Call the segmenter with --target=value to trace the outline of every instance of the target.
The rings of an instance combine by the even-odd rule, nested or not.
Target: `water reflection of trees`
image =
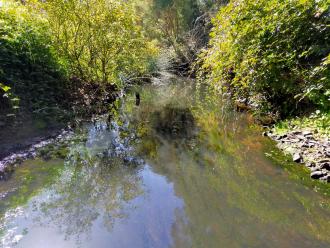
[[[99,128],[90,127],[87,137],[87,142],[83,139],[70,147],[66,170],[58,183],[54,184],[51,190],[51,197],[47,200],[41,203],[37,208],[44,213],[44,218],[37,218],[43,220],[40,224],[56,226],[68,238],[76,238],[79,242],[83,236],[88,237],[94,224],[101,222],[110,232],[113,227],[115,222],[122,219],[128,218],[130,211],[135,207],[132,200],[144,194],[144,190],[141,178],[139,174],[139,167],[126,164],[125,159],[127,154],[120,153],[109,157],[109,152],[114,150],[112,139],[119,137],[113,135],[112,131],[105,128]]]
[[[267,162],[260,151],[241,152],[245,145],[234,145],[232,139],[223,137],[219,134],[209,133],[204,147],[199,147],[200,151],[189,151],[181,149],[170,143],[163,143],[158,149],[157,155],[150,161],[155,172],[166,176],[174,185],[177,196],[183,199],[185,203],[184,214],[177,215],[176,222],[173,226],[172,236],[175,242],[175,247],[293,247],[297,244],[301,247],[325,247],[330,238],[327,233],[329,220],[328,216],[329,208],[321,205],[327,203],[326,199],[312,192],[286,177],[285,173],[279,173],[278,169]],[[260,143],[260,140],[252,138],[251,144]],[[213,135],[222,140],[220,144],[216,140]],[[246,144],[246,135],[242,141]]]
[[[197,95],[192,95],[192,101],[185,100],[186,105],[176,102],[184,96],[183,92],[173,90],[174,104],[170,105],[159,96],[158,101],[162,104],[158,105],[152,103],[141,107],[136,118],[139,123],[138,128],[142,141],[139,145],[140,154],[148,159],[156,173],[164,175],[174,183],[176,194],[185,201],[185,213],[178,213],[172,232],[175,243],[173,247],[282,247],[292,247],[298,245],[302,247],[325,247],[330,240],[328,235],[329,211],[329,201],[309,189],[304,188],[298,181],[290,179],[286,173],[272,164],[268,158],[264,155],[268,142],[253,129],[248,127],[248,116],[240,114],[233,114],[228,111],[227,107],[216,103],[215,95],[211,94],[204,100]],[[151,113],[157,113],[157,118],[161,121],[160,130],[167,120],[169,125],[177,118],[174,111],[167,106],[178,106],[182,109],[190,109],[193,116],[195,125],[199,128],[199,133],[194,139],[195,146],[187,147],[185,141],[168,138],[154,131],[154,122]]]
[[[137,107],[133,98],[125,103],[124,112],[129,115],[129,123],[121,126],[135,131],[139,141],[135,143],[136,153],[148,159],[156,173],[166,176],[169,181],[173,182],[177,196],[183,199],[185,203],[184,211],[176,211],[176,221],[172,227],[173,247],[296,247],[325,247],[329,241],[328,226],[329,201],[307,189],[303,188],[301,184],[287,178],[287,174],[272,165],[264,155],[265,140],[246,125],[245,115],[231,115],[222,105],[213,106],[211,102],[216,102],[211,94],[206,101],[198,96],[188,97],[189,91],[184,92],[178,87],[170,87],[165,89],[145,91],[141,93],[141,105]],[[127,167],[122,156],[108,156],[107,148],[113,143],[106,144],[114,137],[103,130],[99,137],[97,133],[90,133],[89,141],[96,140],[71,149],[73,153],[71,164],[75,164],[74,170],[69,169],[66,177],[54,188],[55,196],[51,202],[44,204],[43,210],[46,216],[69,237],[89,233],[93,224],[100,218],[106,228],[112,229],[115,220],[126,218],[132,206],[132,200],[143,193],[142,180],[139,176],[138,167]],[[167,136],[157,131],[157,121],[168,121],[168,126],[172,125],[183,112],[192,114],[194,124],[185,127],[193,126],[199,129],[198,135],[191,137],[183,132],[183,137],[178,139],[171,135]],[[157,112],[165,115],[154,122],[152,114]],[[128,134],[116,136],[121,138],[130,137]],[[131,138],[128,143],[135,142]]]
[[[152,128],[156,130],[156,132],[165,137],[172,139],[184,138],[188,139],[193,137],[195,132],[195,121],[190,109],[189,108],[185,108],[167,105],[162,108],[157,110],[156,110],[150,114],[150,120]]]

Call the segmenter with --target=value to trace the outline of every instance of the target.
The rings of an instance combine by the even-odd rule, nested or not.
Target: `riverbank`
[[[309,168],[311,178],[320,180],[324,182],[330,182],[330,150],[329,123],[329,114],[323,114],[320,113],[316,114],[312,114],[311,116],[284,121],[279,122],[276,124],[266,132],[264,134],[269,137],[277,143],[277,147],[287,154],[292,156],[292,160],[298,164],[302,164],[308,168]]]
[[[89,82],[83,81],[77,78],[70,78],[71,89],[66,92],[66,97],[63,101],[59,101],[55,110],[49,107],[36,111],[23,107],[11,118],[7,118],[6,114],[0,114],[0,160],[14,153],[21,152],[28,149],[32,146],[49,139],[53,139],[59,135],[65,130],[69,130],[84,120],[88,120],[95,116],[101,115],[108,112],[113,106],[120,93],[119,88],[111,84],[102,85],[94,82]]]
[[[33,159],[39,156],[46,158],[48,156],[47,152],[43,151],[42,149],[48,146],[53,146],[51,150],[56,150],[61,151],[60,147],[65,145],[69,141],[73,134],[72,130],[68,129],[65,129],[54,131],[46,136],[42,137],[31,137],[24,141],[24,146],[22,145],[14,150],[16,145],[17,148],[17,143],[12,143],[11,152],[7,154],[1,158],[0,163],[0,180],[6,180],[13,172],[15,167],[23,162],[28,159]],[[56,155],[60,155],[59,153]]]
[[[296,125],[296,128],[289,127],[278,133],[278,128],[282,121],[288,118],[300,119],[295,116],[303,116],[303,122],[310,123],[315,119],[308,120],[308,115],[313,111],[330,111],[329,91],[330,66],[329,25],[329,5],[326,0],[316,1],[278,1],[260,0],[253,4],[248,1],[233,0],[221,7],[214,18],[209,44],[201,54],[198,61],[200,67],[198,76],[223,92],[232,101],[237,103],[237,110],[252,111],[257,123],[271,130],[268,134],[278,145],[281,150],[292,155],[293,159],[300,163],[305,162],[312,170],[312,178],[329,181],[329,158],[327,154],[329,147],[329,134],[323,139],[319,134],[320,128],[329,129],[330,125],[321,119],[322,127],[312,128]]]

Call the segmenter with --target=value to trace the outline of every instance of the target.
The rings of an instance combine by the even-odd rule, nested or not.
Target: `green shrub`
[[[318,136],[330,137],[330,111],[326,112],[322,112],[318,110],[313,113],[307,116],[302,117],[298,118],[287,119],[279,122],[274,126],[274,129],[275,133],[280,134],[286,134],[288,131],[296,129],[316,130]]]
[[[49,27],[46,20],[32,10],[18,3],[9,1],[2,1],[0,8],[0,82],[11,88],[11,93],[17,96],[21,99],[21,107],[35,111],[42,108],[53,106],[60,102],[63,102],[63,90],[65,87],[66,70],[56,53],[52,45],[52,41],[49,32]]]
[[[8,111],[9,109],[12,110],[12,113],[7,112],[7,115],[13,116],[18,109],[19,109],[19,105],[20,99],[14,95],[11,91],[11,87],[8,86],[1,83],[0,84],[0,113]]]
[[[68,61],[72,74],[84,80],[102,83],[118,83],[120,78],[145,73],[148,68],[148,62],[152,56],[156,51],[152,43],[145,38],[142,31],[141,22],[131,2],[122,0],[74,0],[70,1],[60,0],[55,0],[51,1],[46,1],[42,6],[46,11],[46,17],[50,23],[52,28],[52,33],[55,40],[57,49]]]
[[[202,73],[207,72],[212,83],[221,86],[224,91],[230,91],[234,98],[253,98],[259,101],[261,111],[277,111],[281,113],[282,117],[297,113],[305,107],[313,105],[321,109],[329,109],[330,82],[329,71],[330,31],[329,0],[232,0],[229,4],[221,9],[213,21],[214,27],[211,34],[210,47],[201,53]]]

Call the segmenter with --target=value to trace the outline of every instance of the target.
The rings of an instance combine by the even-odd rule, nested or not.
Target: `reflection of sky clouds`
[[[135,137],[134,130],[129,130],[129,123],[128,119],[125,115],[120,115],[118,122],[122,123],[118,125],[117,121],[112,121],[108,124],[105,117],[97,122],[96,123],[87,125],[87,140],[85,144],[83,144],[88,150],[91,155],[101,155],[109,157],[113,156],[122,157],[131,157],[133,149],[130,143]],[[122,134],[126,131],[126,135]]]
[[[6,230],[6,231],[1,237],[0,241],[1,247],[7,248],[11,247],[21,240],[23,236],[23,235],[18,232],[19,227],[16,224],[13,220],[13,219],[18,218],[24,215],[24,209],[21,207],[17,207],[17,208],[7,211],[1,220],[0,226],[0,230]]]
[[[183,202],[175,196],[173,184],[167,182],[166,178],[152,172],[149,166],[144,164],[142,159],[136,166],[125,165],[129,157],[134,158],[130,144],[130,140],[134,138],[134,134],[121,136],[121,131],[128,131],[129,125],[127,121],[124,126],[120,126],[115,122],[111,122],[111,129],[107,126],[106,122],[100,121],[93,125],[86,125],[86,139],[81,139],[71,144],[64,171],[54,184],[31,199],[21,216],[9,216],[14,229],[5,228],[7,233],[6,242],[14,243],[16,238],[21,238],[18,247],[109,247],[109,243],[113,247],[168,247],[172,244],[171,227],[175,221],[175,209],[183,207]]]
[[[79,180],[73,180],[67,177],[35,197],[31,199],[27,207],[7,216],[7,220],[11,221],[11,225],[6,225],[7,232],[1,243],[13,244],[17,238],[22,239],[17,247],[109,247],[110,243],[112,248],[137,247],[169,247],[173,243],[172,239],[171,228],[176,218],[176,209],[183,209],[183,201],[175,196],[173,184],[167,182],[165,177],[156,174],[146,165],[144,169],[139,171],[136,175],[126,171],[126,179],[118,179],[118,185],[110,182],[99,187],[92,182],[94,192],[80,192],[72,193],[73,189],[84,191],[86,186]],[[138,182],[140,189],[124,182],[121,180]],[[124,189],[121,185],[129,186]],[[129,198],[126,194],[133,194]],[[116,178],[121,174],[116,173]]]

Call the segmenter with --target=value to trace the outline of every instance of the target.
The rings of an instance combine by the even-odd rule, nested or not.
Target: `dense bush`
[[[53,48],[49,32],[49,27],[46,21],[38,15],[17,3],[8,1],[4,1],[0,7],[0,83],[4,86],[0,91],[11,100],[13,95],[18,96],[21,100],[21,104],[24,108],[35,111],[45,107],[53,107],[63,99],[63,89],[65,85],[65,76],[66,72]],[[5,105],[3,98],[2,105]],[[9,89],[11,95],[8,95]]]
[[[210,46],[200,55],[203,66],[203,72],[209,73],[210,81],[216,85],[220,85],[223,90],[231,92],[234,98],[246,98],[258,101],[263,112],[272,111],[278,111],[283,116],[295,114],[306,107],[313,105],[318,108],[329,109],[330,85],[329,63],[330,39],[330,18],[329,1],[325,0],[233,0],[220,10],[213,21],[214,27],[211,34]]]
[[[181,69],[189,69],[188,67],[196,57],[197,51],[207,43],[210,24],[209,21],[211,13],[218,5],[223,4],[226,0],[147,0],[145,1],[140,1],[142,5],[149,5],[148,14],[144,19],[148,29],[152,31],[151,33],[160,40],[163,48],[168,49],[165,53],[170,55],[169,58],[173,66],[173,70],[177,72],[181,71]]]
[[[46,1],[41,7],[46,10],[46,16],[52,28],[52,33],[59,51],[67,60],[71,69],[71,73],[84,80],[105,83],[114,83],[119,82],[119,77],[124,77],[135,76],[144,73],[148,70],[148,63],[152,58],[153,54],[157,52],[153,45],[143,35],[138,14],[137,14],[131,1],[117,0],[74,0],[70,1],[60,0],[54,0],[52,1]]]
[[[138,76],[149,71],[154,63],[154,56],[157,52],[155,45],[146,38],[142,29],[140,17],[132,1],[97,0],[71,1],[58,0],[48,1],[26,0],[24,4],[10,0],[0,1],[0,110],[3,114],[5,109],[17,108],[17,95],[21,99],[20,103],[21,107],[34,113],[58,113],[63,110],[62,105],[71,105],[86,98],[93,103],[92,97],[95,93],[108,95],[109,84],[103,87],[106,83],[118,84],[125,79]],[[92,92],[86,92],[81,96],[82,88],[91,83],[96,89]],[[83,99],[76,99],[78,94]]]

